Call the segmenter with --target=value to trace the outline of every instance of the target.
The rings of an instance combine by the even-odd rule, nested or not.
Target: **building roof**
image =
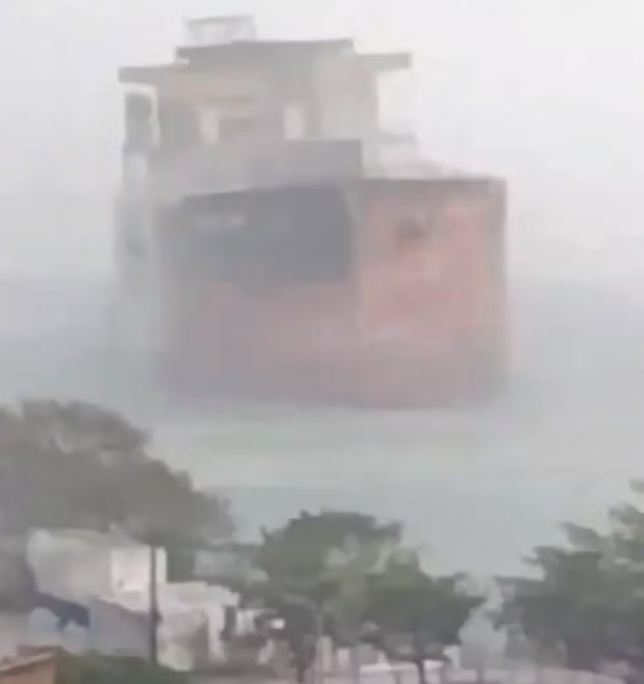
[[[229,62],[312,57],[325,53],[341,53],[347,50],[352,50],[354,45],[352,39],[337,39],[303,41],[301,40],[251,40],[235,41],[228,43],[200,46],[187,46],[179,47],[176,52],[177,57],[192,62],[206,62],[210,64]]]
[[[143,545],[117,530],[113,530],[104,533],[91,530],[79,529],[41,529],[34,534],[45,534],[49,540],[54,542],[71,541],[78,542],[98,547],[113,548],[127,548],[143,546]]]

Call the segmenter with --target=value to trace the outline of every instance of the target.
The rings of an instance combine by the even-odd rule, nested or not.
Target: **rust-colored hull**
[[[255,255],[261,277],[254,277],[250,256],[235,272],[189,278],[176,264],[177,234],[186,228],[177,215],[160,233],[163,292],[163,373],[175,390],[230,396],[303,402],[330,402],[397,407],[441,405],[488,395],[502,385],[506,368],[506,302],[504,256],[504,186],[496,181],[465,179],[430,180],[363,180],[332,187],[334,208],[328,220],[341,222],[328,231],[339,241],[333,249],[320,242],[320,272],[309,278],[305,267],[297,271],[297,261],[315,264],[315,249],[302,242],[302,252],[284,256],[283,266],[262,267],[261,249],[271,257],[284,246],[267,242]],[[185,207],[181,216],[193,218],[196,212],[217,212],[221,206],[243,208],[256,190],[213,199],[212,207]],[[299,230],[324,231],[324,206],[317,199],[306,218],[305,203],[299,205],[305,216]],[[288,207],[288,193],[315,195],[315,187],[263,190],[266,207],[278,206],[269,193],[279,193]],[[293,267],[295,275],[279,274]],[[314,246],[317,233],[310,233]]]

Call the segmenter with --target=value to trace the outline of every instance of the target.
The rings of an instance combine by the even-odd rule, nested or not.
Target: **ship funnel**
[[[211,17],[188,20],[185,24],[186,42],[189,47],[199,47],[228,44],[241,41],[256,40],[256,27],[253,18],[248,16],[229,16],[227,17]]]

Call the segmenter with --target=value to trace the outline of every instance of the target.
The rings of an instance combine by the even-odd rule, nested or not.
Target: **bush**
[[[91,655],[89,656],[71,656],[64,659],[61,664],[59,677],[56,684],[187,684],[188,680],[186,675],[173,671],[161,666],[153,666],[141,658],[129,657],[112,657]]]

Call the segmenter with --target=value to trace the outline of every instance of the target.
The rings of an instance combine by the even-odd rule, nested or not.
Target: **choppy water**
[[[254,534],[260,526],[277,525],[301,509],[336,508],[356,509],[405,522],[410,539],[421,546],[435,566],[489,573],[514,570],[533,545],[556,540],[561,520],[601,521],[608,506],[626,493],[628,478],[643,474],[644,416],[644,310],[620,294],[584,287],[536,284],[515,301],[515,374],[507,395],[492,407],[459,412],[384,412],[273,407],[221,407],[179,409],[114,362],[105,346],[104,310],[109,299],[102,279],[52,283],[44,280],[7,277],[0,291],[0,304],[6,313],[0,327],[0,388],[6,401],[35,395],[85,398],[113,405],[152,429],[155,452],[189,472],[201,486],[218,488],[230,495],[243,534]]]

